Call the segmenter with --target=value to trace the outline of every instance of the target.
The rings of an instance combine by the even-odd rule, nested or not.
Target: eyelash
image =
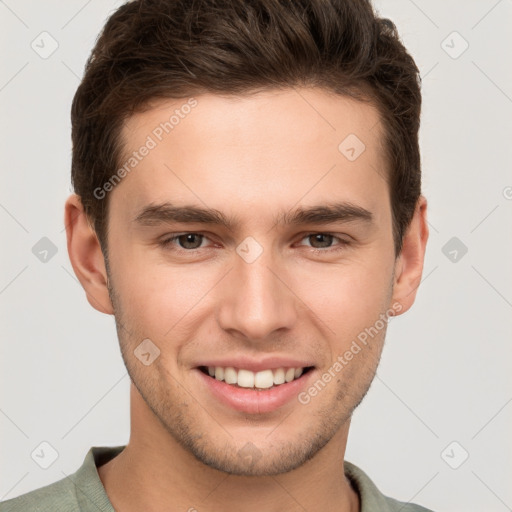
[[[331,254],[345,249],[351,243],[336,236],[335,234],[327,232],[312,232],[314,233],[309,233],[303,236],[300,240],[301,241],[312,236],[319,235],[324,235],[331,236],[339,241],[338,246],[330,247],[324,248],[326,249],[309,248],[309,253],[320,254]],[[202,233],[194,232],[184,232],[165,239],[160,242],[159,245],[166,249],[170,247],[174,241],[185,235],[196,235],[208,238],[207,236]],[[190,249],[175,248],[171,249],[180,254],[186,253],[187,254],[194,254],[202,248]]]

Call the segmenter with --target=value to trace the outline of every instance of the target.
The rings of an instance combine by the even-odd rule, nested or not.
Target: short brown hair
[[[122,5],[107,21],[86,64],[84,75],[72,102],[72,182],[75,192],[80,196],[87,216],[94,227],[105,255],[107,250],[107,232],[108,198],[98,199],[94,192],[114,175],[119,166],[123,143],[120,136],[124,120],[134,113],[144,111],[153,99],[177,99],[208,92],[226,95],[245,95],[262,90],[302,86],[318,87],[363,101],[370,101],[378,108],[384,129],[384,146],[393,222],[393,234],[396,257],[400,253],[404,234],[412,218],[421,190],[420,154],[418,141],[421,101],[419,70],[399,39],[395,26],[389,19],[378,18],[369,0],[177,0],[135,0]]]

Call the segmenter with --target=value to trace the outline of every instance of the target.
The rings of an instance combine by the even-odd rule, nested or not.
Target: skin
[[[382,144],[382,127],[375,107],[317,89],[270,91],[236,98],[207,94],[196,96],[197,106],[109,194],[108,267],[77,195],[70,196],[64,207],[70,260],[93,308],[115,317],[123,357],[131,378],[131,435],[124,452],[97,470],[116,511],[149,510],[287,510],[358,511],[359,497],[345,477],[342,468],[351,415],[367,391],[376,371],[385,336],[385,327],[306,405],[294,399],[271,413],[243,413],[223,405],[206,392],[194,368],[200,359],[242,354],[257,360],[270,354],[313,361],[316,381],[351,344],[353,340],[395,304],[402,314],[412,306],[421,278],[428,234],[425,198],[421,195],[398,257],[394,255],[391,209]],[[237,229],[198,224],[139,225],[133,220],[145,205],[167,201],[213,208],[239,218]],[[349,201],[372,212],[374,221],[372,225],[359,221],[320,225],[278,226],[273,221],[279,212],[334,201]],[[128,119],[122,134],[128,152],[139,148],[153,129],[186,101],[156,101],[151,108]],[[351,163],[337,148],[341,141],[351,132],[364,142],[366,150]],[[160,349],[160,356],[147,367],[134,356],[133,350],[147,337]],[[247,263],[235,250],[248,235],[256,239],[264,251],[253,263]],[[206,238],[168,245],[159,244],[171,234],[202,233]],[[250,465],[238,452],[250,441],[258,453]],[[316,241],[310,233],[332,233],[335,238]]]

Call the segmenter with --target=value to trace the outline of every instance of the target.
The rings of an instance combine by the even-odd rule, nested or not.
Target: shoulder
[[[91,447],[86,456],[81,467],[74,473],[69,475],[62,479],[43,487],[39,488],[17,497],[0,503],[0,512],[83,512],[87,511],[100,512],[115,512],[108,498],[97,471],[98,467],[115,457],[123,450],[125,445],[112,447]]]
[[[397,512],[433,512],[433,511],[422,506],[414,503],[406,502],[399,501],[389,497],[384,497],[387,501],[390,511]]]
[[[361,512],[434,512],[422,506],[412,503],[399,501],[384,495],[365,472],[355,465],[345,460],[344,464],[345,474],[359,494],[361,503]]]
[[[0,512],[46,512],[55,511],[78,512],[80,511],[77,500],[75,486],[67,477],[58,481],[9,500],[0,502]]]

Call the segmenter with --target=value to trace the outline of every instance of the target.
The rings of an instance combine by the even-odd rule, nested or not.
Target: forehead
[[[133,213],[149,203],[162,203],[166,201],[201,204],[224,210],[229,207],[251,210],[286,209],[299,202],[317,204],[319,200],[343,199],[363,203],[368,209],[387,196],[386,172],[381,137],[382,128],[377,109],[371,105],[318,89],[305,88],[267,91],[239,97],[204,94],[192,98],[155,101],[146,111],[135,114],[126,121],[122,133],[124,151],[121,166],[134,158],[134,152],[138,152],[137,161],[113,192],[112,199],[116,201],[123,197],[124,208]],[[141,148],[150,147],[141,158]]]
[[[160,145],[171,143],[173,139],[180,138],[180,145],[188,150],[187,143],[194,144],[201,138],[202,146],[222,140],[224,147],[235,146],[249,150],[254,146],[271,148],[276,151],[279,145],[296,148],[297,141],[334,147],[348,134],[356,135],[364,142],[372,144],[378,141],[381,128],[378,110],[371,102],[365,103],[318,88],[294,88],[292,89],[272,90],[240,96],[229,95],[205,94],[189,98],[166,100],[155,100],[148,104],[144,112],[136,113],[128,118],[122,130],[122,139],[131,151],[133,145],[143,141],[142,137],[149,135]]]

